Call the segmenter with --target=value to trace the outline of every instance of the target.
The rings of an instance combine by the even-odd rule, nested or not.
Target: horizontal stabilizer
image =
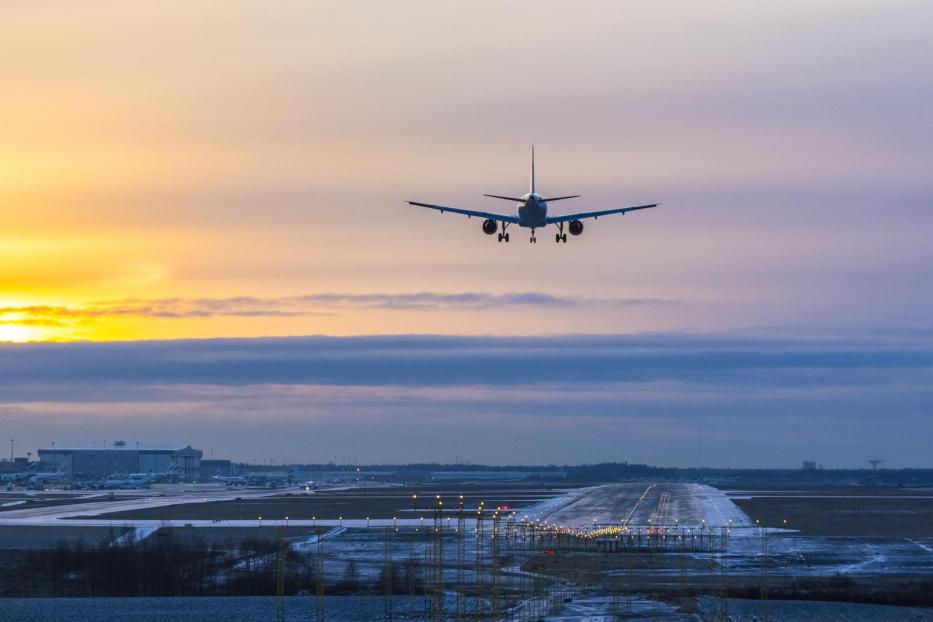
[[[505,200],[510,201],[522,203],[525,201],[521,198],[509,197],[505,196],[488,194],[484,194],[483,196]]]
[[[562,200],[566,199],[577,198],[581,197],[583,195],[570,195],[566,196],[564,196],[548,198],[541,199],[546,202],[550,202]]]

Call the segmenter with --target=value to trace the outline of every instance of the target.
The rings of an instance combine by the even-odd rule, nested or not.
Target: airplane
[[[582,195],[570,195],[546,198],[536,192],[534,149],[532,145],[531,164],[530,191],[520,197],[513,197],[489,194],[483,194],[487,197],[510,201],[517,203],[517,215],[503,214],[462,209],[414,201],[406,201],[408,204],[440,211],[484,218],[481,229],[488,235],[498,234],[498,241],[509,243],[508,227],[512,224],[531,229],[530,243],[536,243],[535,230],[549,225],[557,225],[558,231],[554,241],[558,243],[567,243],[567,234],[563,232],[565,223],[571,236],[580,236],[585,228],[582,220],[615,214],[625,214],[633,211],[657,207],[659,203],[555,216],[548,216],[548,202],[577,198]]]
[[[55,472],[35,472],[30,474],[28,481],[28,487],[33,488],[42,488],[46,483],[59,482],[66,478],[64,467]]]
[[[148,473],[135,473],[131,474],[114,474],[109,476],[102,485],[102,488],[109,489],[131,489],[148,488],[151,486],[153,479],[152,475]]]
[[[172,464],[167,468],[165,472],[156,472],[150,474],[153,482],[156,483],[177,483],[184,475],[182,468],[176,464]]]
[[[4,474],[0,474],[0,482],[14,485],[19,482],[29,479],[33,473],[30,471],[21,471],[17,472]]]
[[[219,474],[215,474],[212,478],[216,481],[222,482],[228,486],[232,486],[247,485],[249,482],[248,478],[244,476],[224,476]]]
[[[253,486],[264,486],[270,488],[274,488],[287,485],[292,485],[294,478],[295,467],[291,467],[286,471],[268,471],[250,472],[245,475],[248,485]]]

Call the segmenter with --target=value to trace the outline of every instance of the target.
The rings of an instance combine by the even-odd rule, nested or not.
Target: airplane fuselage
[[[535,192],[524,194],[521,198],[523,202],[518,204],[518,210],[519,226],[532,229],[545,227],[547,223],[547,204],[541,195]]]

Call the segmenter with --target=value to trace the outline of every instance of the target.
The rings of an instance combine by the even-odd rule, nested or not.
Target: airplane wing
[[[632,211],[656,207],[661,204],[650,204],[645,205],[599,211],[572,214],[549,217],[547,219],[547,224],[552,224],[576,220],[580,220],[590,218],[596,218],[607,215],[616,214],[623,214]]]
[[[469,210],[411,201],[406,201],[408,204],[433,209],[442,212],[450,212],[470,216],[474,216],[503,222],[514,223],[518,223],[518,217],[516,216]]]

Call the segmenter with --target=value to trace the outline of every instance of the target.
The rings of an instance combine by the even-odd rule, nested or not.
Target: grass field
[[[911,495],[904,493],[887,495],[877,489],[867,489],[859,493],[859,489],[844,489],[825,495],[818,493],[781,495],[757,496],[750,498],[733,498],[734,502],[753,520],[759,520],[763,525],[771,527],[785,527],[798,530],[805,535],[879,537],[933,537],[933,495],[928,491],[916,491]]]
[[[57,524],[53,526],[5,525],[0,527],[0,550],[7,549],[39,549],[53,547],[62,542],[66,542],[74,544],[79,542],[85,545],[93,545],[111,541],[116,537],[125,533],[128,529],[124,527],[112,527],[72,526]]]

